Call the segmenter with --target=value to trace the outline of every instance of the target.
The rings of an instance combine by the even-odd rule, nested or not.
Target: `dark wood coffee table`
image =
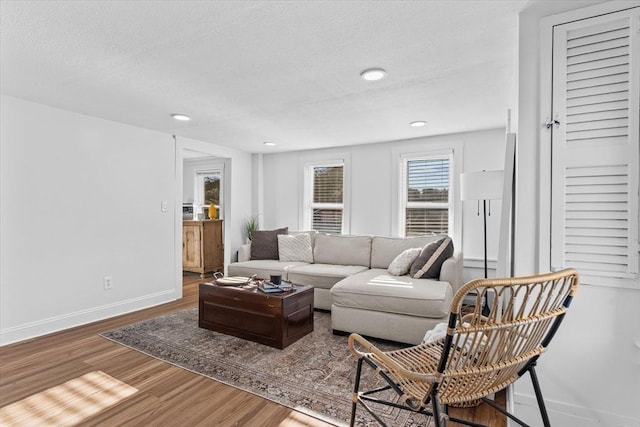
[[[210,283],[199,283],[199,327],[230,335],[282,349],[309,333],[313,331],[313,317],[314,295],[312,286],[304,285],[296,285],[295,290],[278,294],[261,292],[255,285],[233,286],[221,286]]]

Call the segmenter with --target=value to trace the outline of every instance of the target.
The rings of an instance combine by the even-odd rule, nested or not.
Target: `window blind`
[[[413,236],[429,233],[446,234],[449,230],[449,180],[450,174],[449,167],[450,163],[448,157],[444,158],[416,159],[408,159],[405,164],[406,172],[405,197],[406,201],[404,218],[405,222],[405,236]]]
[[[313,201],[311,206],[312,212],[311,218],[312,222],[312,228],[320,232],[340,234],[342,230],[344,206],[343,201],[344,175],[344,166],[317,166],[313,168]]]
[[[448,159],[438,159],[430,160],[409,160],[407,163],[407,169],[408,191],[407,198],[409,202],[439,202],[448,203],[449,174],[449,163]]]
[[[331,167],[314,167],[314,182],[313,203],[343,203],[343,166],[333,166]]]
[[[342,209],[329,209],[315,208],[313,211],[313,229],[319,232],[336,234],[340,234],[342,229],[342,215],[343,213]]]
[[[551,264],[553,268],[576,267],[581,274],[584,283],[608,285],[637,286],[638,268],[638,125],[638,92],[640,72],[637,68],[638,58],[638,31],[632,31],[632,15],[639,16],[637,9],[562,25],[554,28],[553,91],[553,110],[561,124],[552,131],[552,213]]]

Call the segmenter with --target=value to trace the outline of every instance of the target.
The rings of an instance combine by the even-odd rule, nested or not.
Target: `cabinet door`
[[[201,228],[197,225],[183,225],[183,268],[199,268],[202,266],[201,249]]]
[[[552,130],[552,208],[551,265],[555,270],[573,266],[580,271],[582,283],[607,286],[638,287],[638,237],[639,139],[638,132],[640,80],[640,7],[556,26],[553,35],[553,115],[559,122]]]
[[[222,269],[221,266],[223,266],[224,262],[223,237],[222,234],[222,221],[217,221],[214,226],[212,230],[213,253],[212,256],[212,266],[218,269]]]
[[[222,228],[222,221],[211,221],[203,223],[204,230],[203,233],[203,247],[204,253],[203,258],[205,270],[209,271],[216,270],[222,270],[223,262]]]

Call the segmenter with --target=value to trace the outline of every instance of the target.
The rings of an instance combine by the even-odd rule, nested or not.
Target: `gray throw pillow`
[[[414,278],[420,279],[421,278],[439,278],[441,267],[444,261],[452,256],[454,251],[453,243],[451,238],[447,236],[424,247],[424,248],[412,265],[410,271],[410,275]]]
[[[277,235],[282,234],[288,234],[288,227],[284,227],[276,230],[257,230],[252,232],[251,237],[252,237],[251,244],[251,253],[250,260],[277,260],[279,256]]]

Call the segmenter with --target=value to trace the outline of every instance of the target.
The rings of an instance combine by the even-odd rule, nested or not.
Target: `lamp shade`
[[[461,200],[489,200],[502,198],[503,182],[503,170],[496,171],[484,171],[461,173]]]

